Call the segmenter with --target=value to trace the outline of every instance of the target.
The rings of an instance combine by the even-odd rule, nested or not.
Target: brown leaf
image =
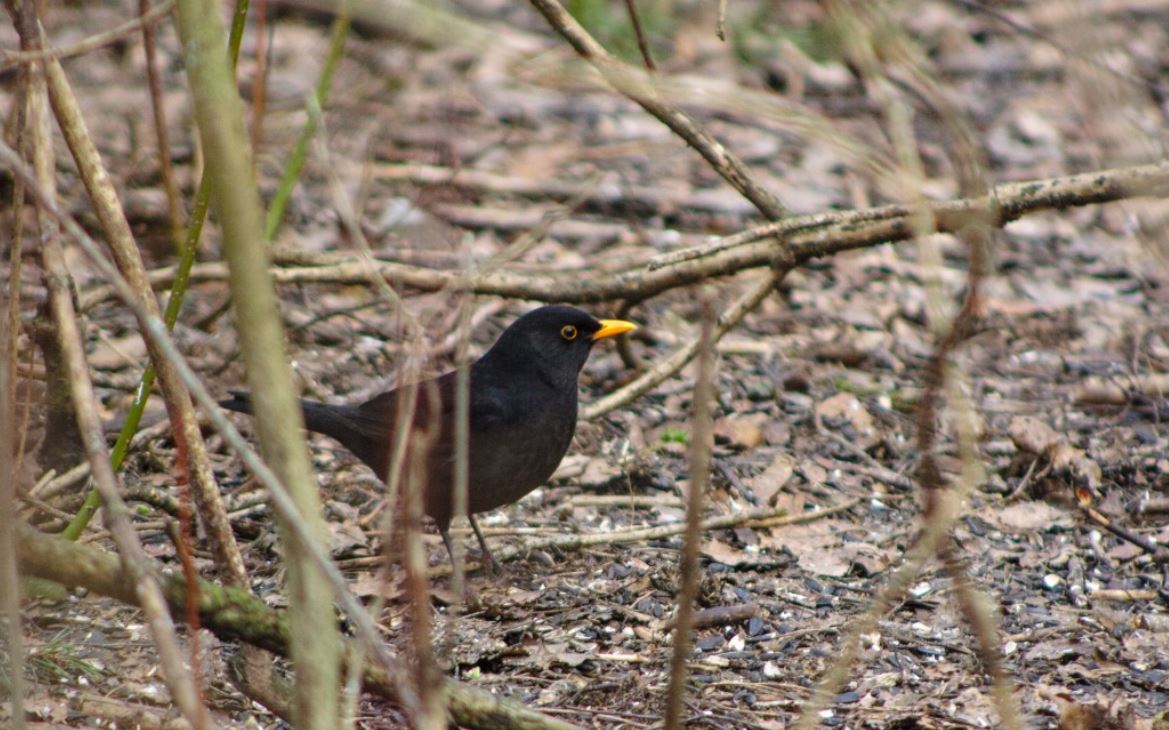
[[[1042,455],[1059,442],[1059,436],[1052,428],[1038,418],[1029,416],[1024,416],[1013,419],[1008,430],[1009,435],[1016,447],[1021,451],[1038,455]]]
[[[754,494],[760,504],[773,505],[777,494],[790,479],[794,473],[795,461],[794,457],[787,453],[782,453],[777,455],[763,472],[746,480],[746,484]]]
[[[777,548],[786,547],[797,559],[801,568],[813,574],[838,577],[846,574],[851,564],[851,556],[843,549],[839,536],[839,531],[843,525],[835,520],[823,520],[809,524],[788,526],[773,536],[764,535],[761,541]]]
[[[859,441],[857,445],[862,448],[866,448],[874,442],[876,434],[873,417],[857,397],[851,393],[846,392],[837,394],[822,401],[816,405],[816,414],[830,426],[843,422],[848,423],[852,428]]]
[[[744,555],[742,551],[732,547],[720,541],[712,539],[702,545],[700,551],[703,555],[716,562],[722,563],[730,566],[734,566],[744,562]]]
[[[760,424],[767,419],[766,414],[752,414],[745,416],[730,416],[722,419],[715,425],[715,435],[718,440],[737,450],[749,450],[764,444],[764,434]]]
[[[1034,501],[1015,503],[1003,508],[989,511],[985,517],[999,528],[1007,532],[1026,532],[1039,531],[1054,525],[1065,527],[1072,526],[1073,521],[1066,511],[1045,502]]]

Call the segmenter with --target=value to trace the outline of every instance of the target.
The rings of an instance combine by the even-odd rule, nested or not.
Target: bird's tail
[[[337,439],[348,446],[350,426],[337,414],[338,408],[314,401],[301,399],[300,403],[305,423],[305,428],[310,431],[327,435]],[[236,412],[252,414],[253,410],[250,393],[242,390],[230,390],[231,397],[217,402],[221,407]]]
[[[231,398],[220,400],[218,405],[228,410],[243,413],[251,414],[252,410],[250,394],[248,392],[240,390],[229,390]]]

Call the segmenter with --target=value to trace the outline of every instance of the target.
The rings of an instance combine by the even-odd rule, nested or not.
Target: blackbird
[[[621,320],[599,320],[578,309],[565,306],[543,306],[525,314],[506,328],[492,347],[469,367],[469,434],[467,515],[484,555],[494,570],[496,563],[473,515],[516,501],[542,484],[554,472],[571,443],[577,419],[579,374],[595,342],[637,329],[633,323]],[[422,487],[423,511],[435,521],[449,553],[453,556],[448,530],[453,516],[454,485],[456,372],[416,384],[412,427],[422,432],[438,426],[426,452],[426,472]],[[301,400],[306,429],[333,437],[366,464],[387,484],[391,457],[404,389],[386,391],[359,405],[331,405],[309,400]],[[249,394],[233,391],[232,398],[219,403],[229,410],[251,413]],[[411,463],[409,451],[401,464]]]

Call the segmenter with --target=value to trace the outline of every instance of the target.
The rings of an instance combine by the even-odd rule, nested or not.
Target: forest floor
[[[981,476],[953,531],[953,545],[973,583],[997,606],[1002,656],[1029,727],[1055,727],[1077,707],[1092,727],[1165,727],[1169,696],[1169,603],[1164,566],[1145,550],[1087,521],[1072,488],[1094,486],[1096,509],[1151,543],[1169,547],[1169,399],[1133,389],[1141,376],[1169,371],[1169,201],[1132,199],[1029,215],[998,232],[975,332],[955,350],[953,370],[976,415]],[[969,253],[955,237],[939,236],[940,264],[914,243],[867,247],[797,268],[721,342],[710,517],[770,506],[807,518],[789,525],[712,530],[704,536],[699,606],[706,621],[696,632],[685,718],[690,727],[781,727],[791,722],[921,528],[915,410],[934,343],[925,286],[934,279],[955,303],[968,283]],[[591,81],[527,4],[488,2],[462,9],[494,42],[426,47],[359,25],[350,40],[277,246],[314,255],[357,247],[341,221],[354,210],[374,257],[446,270],[483,262],[535,229],[541,235],[503,270],[594,274],[601,264],[694,245],[762,220],[695,153],[636,105]],[[480,517],[492,546],[521,548],[500,577],[470,575],[471,605],[455,615],[447,576],[434,576],[437,660],[450,676],[589,728],[650,727],[661,721],[671,650],[669,638],[682,537],[591,545],[580,550],[524,549],[544,537],[682,522],[694,371],[690,366],[647,395],[580,427],[558,476],[518,503]],[[1138,81],[1169,74],[1169,9],[1150,3],[1094,4],[1089,18],[1058,14],[1059,3],[968,4],[930,1],[898,20],[927,53],[939,80],[969,119],[988,159],[987,180],[996,184],[1154,161],[1165,142],[1165,104]],[[866,207],[895,200],[827,135],[800,135],[758,97],[798,102],[877,150],[886,146],[880,111],[833,49],[817,45],[825,19],[818,3],[731,3],[731,43],[715,38],[712,2],[683,19],[649,19],[662,73],[745,91],[734,104],[683,105],[797,214]],[[857,659],[821,719],[832,726],[880,728],[989,727],[999,722],[988,681],[950,578],[935,560],[862,638]],[[24,625],[34,679],[25,702],[30,716],[52,726],[163,726],[174,718],[140,614],[110,599],[77,596],[26,603]],[[406,330],[378,287],[317,281],[280,285],[291,363],[307,396],[354,402],[395,384]],[[171,263],[140,41],[136,37],[64,64],[152,267]],[[367,469],[329,439],[311,438],[335,557],[360,597],[389,596],[380,624],[391,645],[405,645],[404,603],[378,571],[381,486]],[[274,192],[328,45],[328,19],[271,5],[270,67],[258,173],[265,199]],[[71,259],[85,311],[90,363],[114,428],[142,371],[145,354],[133,322],[78,255]],[[653,365],[696,336],[702,296],[722,309],[766,274],[758,269],[659,294],[622,313],[641,327],[630,343],[632,364]],[[176,332],[185,352],[218,394],[245,382],[224,280],[195,283]],[[281,557],[271,512],[217,436],[209,440],[258,596],[282,606]],[[175,31],[167,21],[158,38],[178,176],[190,198],[196,149]],[[228,682],[227,661],[237,649],[201,633],[208,704],[223,725],[280,723]],[[431,336],[430,367],[438,373],[452,362],[460,301],[456,294],[405,292],[405,304]],[[54,43],[67,44],[130,17],[136,2],[53,6],[45,26]],[[958,196],[946,137],[926,114],[916,128],[931,197]],[[170,489],[174,445],[164,436],[135,451],[123,476],[127,485]],[[536,303],[481,296],[472,299],[472,352],[481,352],[509,322]],[[612,345],[601,345],[582,374],[582,403],[591,403],[636,375]],[[161,514],[145,508],[135,519],[153,557],[174,564]],[[89,205],[63,146],[58,153],[62,200],[90,225]],[[937,455],[948,479],[961,471],[951,407],[942,411]],[[358,727],[397,727],[403,718],[381,700],[366,697],[358,706]],[[240,64],[241,90],[254,94],[256,32],[248,31]],[[29,308],[45,297],[32,255],[20,282]],[[34,432],[25,463],[30,482],[44,471]],[[445,565],[443,545],[435,533],[426,537],[432,566]],[[203,260],[219,259],[218,231],[209,224]],[[1121,402],[1096,397],[1100,381],[1120,386]],[[620,16],[606,23],[614,42],[629,42]],[[603,317],[619,313],[605,303],[583,307]],[[18,46],[12,27],[4,27],[0,47]],[[86,540],[110,546],[99,523]]]

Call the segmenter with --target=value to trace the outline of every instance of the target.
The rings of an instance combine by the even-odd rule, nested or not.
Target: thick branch
[[[17,526],[17,556],[21,573],[53,580],[68,586],[76,586],[132,604],[136,602],[132,580],[116,556],[97,548],[75,544],[40,532],[22,524]],[[198,605],[201,624],[224,640],[242,641],[288,657],[288,622],[285,612],[269,607],[260,599],[245,591],[200,580],[198,584]],[[444,689],[451,722],[468,727],[496,727],[566,729],[574,726],[544,716],[513,702],[449,680]],[[150,571],[159,577],[166,599],[176,616],[181,616],[186,599],[186,587],[181,577],[167,572],[151,561]],[[364,684],[396,702],[396,687],[377,667],[366,666]]]
[[[397,287],[429,292],[454,287],[485,295],[555,302],[584,303],[624,299],[643,300],[670,289],[749,269],[779,265],[786,268],[844,251],[906,240],[914,235],[909,206],[893,205],[860,211],[795,217],[751,229],[715,241],[707,246],[673,253],[659,259],[648,257],[625,265],[622,269],[556,272],[498,270],[468,278],[455,270],[444,270],[380,260],[371,263],[346,254],[314,257],[308,266],[303,257],[276,257],[277,263],[295,261],[296,266],[276,266],[271,273],[278,283],[329,283],[366,284],[381,276]],[[1086,173],[1072,176],[998,185],[985,197],[933,203],[927,209],[936,219],[939,233],[957,233],[975,216],[995,213],[990,222],[998,228],[1029,213],[1116,201],[1132,197],[1169,195],[1169,161]],[[218,262],[197,265],[192,272],[193,281],[221,281],[227,278],[227,268]],[[89,290],[81,299],[86,309],[113,296],[113,291],[104,286]],[[174,267],[151,271],[151,283],[158,288],[168,286],[174,279]]]

